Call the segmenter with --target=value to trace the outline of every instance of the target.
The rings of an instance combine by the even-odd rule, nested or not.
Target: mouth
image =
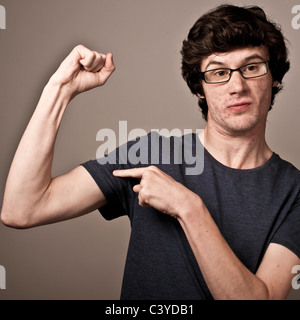
[[[242,102],[240,103],[239,103],[231,105],[228,106],[228,109],[235,111],[242,111],[249,108],[251,105],[251,103],[249,102]]]

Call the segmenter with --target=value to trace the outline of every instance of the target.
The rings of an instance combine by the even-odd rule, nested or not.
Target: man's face
[[[272,86],[278,85],[278,82],[274,82],[270,71],[265,75],[258,78],[248,79],[244,79],[238,70],[232,73],[230,81],[226,83],[214,84],[203,83],[204,96],[207,102],[208,108],[208,125],[231,134],[239,134],[244,132],[248,132],[255,128],[264,128],[271,101]],[[235,50],[227,53],[213,54],[204,59],[201,64],[201,72],[209,70],[221,68],[228,68],[235,69],[247,64],[261,62],[265,62],[269,60],[269,53],[267,47],[262,46],[258,47],[249,47]]]

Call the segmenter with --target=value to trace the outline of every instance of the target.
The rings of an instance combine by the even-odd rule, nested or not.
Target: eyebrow
[[[255,59],[259,59],[263,61],[265,61],[265,59],[261,56],[258,54],[254,54],[245,58],[241,61],[241,65],[243,65],[250,61]],[[223,66],[223,68],[226,64],[222,62],[214,60],[212,60],[206,65],[205,70],[209,70],[207,68],[212,65]]]

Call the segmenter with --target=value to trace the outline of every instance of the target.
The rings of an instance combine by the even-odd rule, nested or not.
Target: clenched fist
[[[65,88],[71,99],[81,92],[87,91],[96,87],[104,85],[107,80],[116,68],[113,61],[113,57],[111,53],[105,55],[87,48],[82,45],[77,45],[61,64],[58,69],[51,78],[50,83],[61,86]]]

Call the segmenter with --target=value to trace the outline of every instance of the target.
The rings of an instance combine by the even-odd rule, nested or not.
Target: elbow
[[[29,219],[23,214],[14,214],[16,213],[8,210],[5,210],[2,208],[0,216],[1,223],[6,226],[11,228],[20,229],[27,229],[31,227],[32,227],[29,222]]]

